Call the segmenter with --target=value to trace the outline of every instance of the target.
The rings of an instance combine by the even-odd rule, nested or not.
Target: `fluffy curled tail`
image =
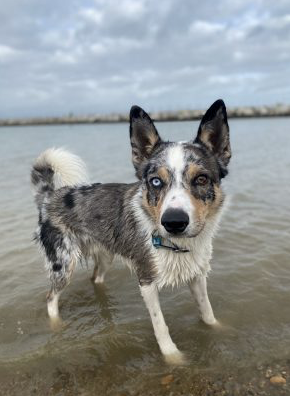
[[[35,198],[38,205],[42,203],[45,197],[55,190],[65,186],[75,186],[89,183],[86,167],[83,161],[77,156],[63,149],[50,148],[42,153],[35,161],[31,173],[31,180],[35,195]]]

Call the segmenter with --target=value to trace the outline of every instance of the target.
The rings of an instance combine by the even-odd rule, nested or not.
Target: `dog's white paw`
[[[64,323],[60,316],[55,316],[57,317],[53,317],[49,318],[50,327],[53,332],[58,332],[62,330],[64,326]]]
[[[95,284],[104,284],[104,276],[100,276],[102,275],[98,276],[95,278],[93,280]]]
[[[218,331],[236,331],[236,329],[230,325],[223,323],[219,321],[217,321],[217,322],[214,326],[213,324],[213,328],[217,330]]]
[[[217,329],[221,329],[223,326],[221,322],[215,319],[215,321],[213,323],[209,324],[211,326]]]
[[[176,350],[176,351],[166,354],[163,355],[166,363],[172,365],[180,366],[187,365],[187,360],[185,355],[177,349]]]
[[[207,325],[211,326],[211,328],[217,331],[225,331],[232,330],[234,329],[230,326],[219,321],[215,319],[215,321],[209,323],[204,321]]]
[[[209,317],[202,317],[202,321],[207,325],[217,327],[221,324],[218,323],[220,322],[216,320],[215,317],[211,316]]]

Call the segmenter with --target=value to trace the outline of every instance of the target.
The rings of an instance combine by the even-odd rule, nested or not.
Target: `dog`
[[[132,150],[132,159],[138,181],[130,184],[114,183],[107,184],[89,183],[85,166],[80,158],[62,149],[48,149],[38,157],[33,165],[31,176],[39,217],[35,238],[44,254],[51,285],[47,298],[48,315],[53,320],[59,318],[58,300],[61,293],[70,281],[74,268],[82,259],[92,257],[95,263],[93,279],[97,283],[102,283],[115,255],[127,261],[137,275],[142,296],[150,314],[156,338],[161,351],[167,361],[176,362],[182,359],[182,354],[171,338],[160,307],[158,291],[166,286],[175,286],[186,283],[196,300],[203,320],[208,326],[217,324],[207,293],[207,280],[212,252],[212,241],[220,218],[225,197],[221,187],[221,181],[227,175],[231,152],[226,107],[221,99],[213,103],[202,118],[195,138],[188,142],[173,142],[163,141],[149,115],[141,107],[133,106],[130,112],[130,138]]]

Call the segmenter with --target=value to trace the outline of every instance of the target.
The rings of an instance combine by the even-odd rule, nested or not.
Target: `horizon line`
[[[53,116],[10,118],[0,119],[0,126],[19,126],[42,125],[80,124],[109,123],[120,123],[129,122],[129,113],[115,113],[82,115],[76,115],[70,113],[62,116]],[[290,116],[290,105],[284,104],[278,104],[274,105],[246,106],[239,106],[227,108],[228,118],[280,117],[283,116]],[[177,121],[184,121],[197,120],[201,119],[205,112],[205,110],[194,109],[188,110],[155,111],[149,113],[151,118],[156,122]]]

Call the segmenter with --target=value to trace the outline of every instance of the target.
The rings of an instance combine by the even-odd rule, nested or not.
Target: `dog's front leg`
[[[155,335],[159,346],[161,351],[164,356],[166,361],[170,363],[177,364],[183,363],[184,359],[183,355],[177,348],[170,336],[168,328],[166,324],[160,307],[158,291],[156,284],[153,282],[149,285],[140,286],[141,294],[149,311],[153,326]]]
[[[218,324],[218,323],[214,316],[210,301],[209,300],[207,292],[207,284],[206,277],[204,276],[199,276],[189,281],[189,286],[190,290],[194,296],[198,304],[202,319],[205,323],[209,325],[213,325]]]

